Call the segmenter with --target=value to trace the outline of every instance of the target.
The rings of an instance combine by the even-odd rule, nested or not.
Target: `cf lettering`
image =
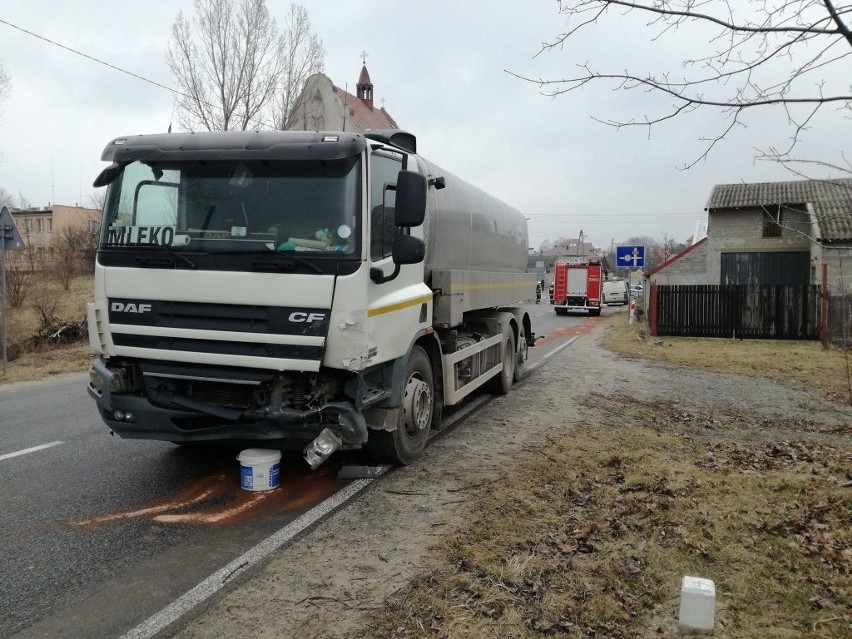
[[[290,322],[299,323],[303,323],[305,322],[310,323],[324,320],[326,314],[320,313],[292,312],[288,318]]]

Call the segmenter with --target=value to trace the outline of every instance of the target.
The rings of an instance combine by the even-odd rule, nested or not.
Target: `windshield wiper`
[[[325,270],[316,264],[299,256],[274,252],[268,255],[269,257],[276,256],[275,259],[264,259],[254,260],[250,263],[253,268],[271,270],[294,271],[298,265],[306,266],[319,274],[326,274]],[[265,254],[264,258],[268,256]]]
[[[167,245],[157,244],[150,244],[143,247],[137,246],[133,248],[157,248],[167,252],[182,261],[192,269],[196,269],[197,267],[196,263],[186,256]],[[142,257],[136,259],[144,260],[148,258]]]

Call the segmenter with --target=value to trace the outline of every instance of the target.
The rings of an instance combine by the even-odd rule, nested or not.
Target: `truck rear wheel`
[[[502,358],[503,368],[498,375],[488,381],[488,391],[494,394],[503,395],[508,393],[514,381],[515,365],[517,355],[515,347],[515,341],[513,333],[510,328],[504,340],[501,360]]]
[[[523,323],[519,327],[517,355],[514,370],[514,382],[520,382],[524,375],[528,356],[528,346]]]
[[[368,452],[376,461],[398,465],[407,465],[419,458],[423,451],[430,434],[434,414],[435,392],[431,365],[428,355],[420,346],[414,346],[409,357],[403,390],[403,398],[396,429],[392,431],[371,430],[367,442]]]

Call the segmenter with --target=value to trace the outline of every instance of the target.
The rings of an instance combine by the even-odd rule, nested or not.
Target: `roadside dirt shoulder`
[[[596,341],[604,329],[602,325],[549,360],[506,397],[496,399],[432,443],[423,459],[409,467],[392,470],[351,505],[329,517],[321,526],[280,551],[189,620],[172,637],[193,638],[250,635],[256,637],[359,637],[368,613],[393,597],[410,579],[429,565],[430,549],[443,538],[464,527],[476,511],[475,495],[491,482],[500,480],[508,463],[522,450],[532,451],[546,443],[549,435],[570,433],[572,423],[599,423],[617,437],[620,423],[613,423],[611,410],[599,410],[577,402],[578,398],[597,393],[616,403],[621,395],[644,401],[663,400],[708,413],[737,411],[754,416],[799,416],[820,424],[842,423],[846,418],[811,394],[766,379],[721,374],[621,357],[601,348]]]

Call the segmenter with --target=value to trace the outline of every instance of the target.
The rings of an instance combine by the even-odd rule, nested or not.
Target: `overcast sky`
[[[516,207],[529,217],[530,245],[538,247],[545,238],[584,236],[600,248],[632,237],[669,235],[681,241],[691,236],[714,184],[797,179],[778,165],[753,162],[754,147],[782,146],[786,137],[782,113],[760,115],[719,145],[708,160],[686,171],[678,169],[702,153],[701,137],[715,131],[722,120],[710,110],[654,129],[612,129],[591,119],[641,117],[654,104],[650,96],[612,91],[610,87],[593,87],[554,98],[541,96],[539,88],[505,72],[552,80],[571,74],[576,64],[591,61],[602,70],[619,71],[632,64],[667,65],[690,54],[679,49],[696,36],[686,30],[671,42],[653,44],[639,21],[619,17],[612,28],[589,31],[565,48],[535,57],[542,43],[564,30],[555,0],[407,0],[305,0],[313,28],[326,46],[326,73],[336,85],[354,90],[364,49],[375,95],[402,127],[416,134],[421,155]],[[166,131],[175,101],[169,91],[83,58],[0,23],[0,61],[14,82],[0,118],[0,187],[37,205],[85,203],[94,191],[90,185],[103,166],[99,158],[105,144],[116,136]],[[63,0],[4,2],[0,19],[162,84],[174,86],[163,55],[178,10],[192,14],[192,0],[151,1],[93,0],[73,4]],[[831,112],[815,122],[802,154],[836,159],[838,147],[852,139],[852,124]],[[270,1],[270,10],[282,23],[288,4]]]

